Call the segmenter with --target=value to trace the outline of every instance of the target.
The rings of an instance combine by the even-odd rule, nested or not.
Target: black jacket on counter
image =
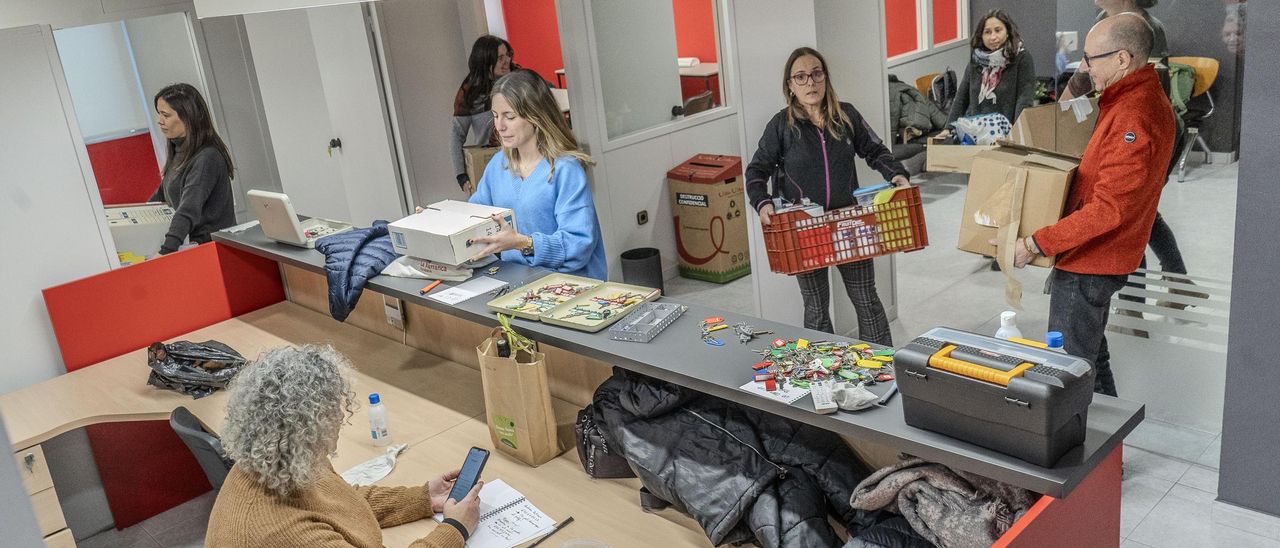
[[[827,519],[831,514],[854,535],[882,519],[881,513],[853,510],[848,499],[857,483],[870,473],[837,434],[735,403],[615,368],[615,375],[600,386],[594,395],[593,418],[610,448],[618,448],[651,495],[695,517],[714,545],[753,542],[764,548],[789,547],[830,547],[842,544]]]
[[[843,139],[835,139],[828,128],[820,129],[806,119],[796,119],[794,128],[788,126],[786,108],[776,114],[767,125],[752,159],[746,170],[746,190],[750,203],[758,211],[771,197],[765,183],[773,176],[775,193],[794,203],[805,197],[829,210],[853,205],[852,193],[859,187],[854,156],[864,157],[870,167],[879,172],[886,181],[897,175],[909,176],[907,170],[898,162],[858,111],[850,103],[839,103],[852,123],[852,128],[843,132]]]

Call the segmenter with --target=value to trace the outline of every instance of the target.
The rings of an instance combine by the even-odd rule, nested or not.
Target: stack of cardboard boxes
[[[993,146],[929,145],[927,163],[931,166],[953,166],[938,171],[969,172],[969,181],[959,235],[958,249],[995,257],[996,247],[988,242],[996,238],[1000,226],[1014,219],[1018,221],[1017,237],[1026,237],[1043,227],[1056,223],[1061,217],[1079,161],[1090,139],[1097,117],[1096,100],[1086,107],[1082,104],[1072,109],[1057,103],[1025,109],[1014,124],[1009,138]],[[1053,266],[1053,258],[1040,256],[1030,264],[1046,267]]]

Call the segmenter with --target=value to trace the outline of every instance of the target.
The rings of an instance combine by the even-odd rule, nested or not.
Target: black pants
[[[1092,275],[1067,272],[1054,268],[1051,274],[1052,283],[1048,330],[1062,332],[1065,339],[1065,350],[1070,354],[1087,359],[1095,366],[1095,392],[1113,396],[1117,395],[1115,383],[1109,360],[1110,356],[1105,333],[1112,297],[1125,283],[1127,277],[1123,275]]]
[[[888,346],[893,345],[886,313],[876,291],[873,261],[869,259],[836,266],[842,277],[844,285],[857,314],[860,340]],[[830,293],[828,268],[797,274],[796,278],[800,286],[804,307],[804,327],[833,334],[834,330],[829,313]]]

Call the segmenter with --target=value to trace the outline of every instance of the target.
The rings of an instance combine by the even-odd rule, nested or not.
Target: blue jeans
[[[1087,359],[1095,366],[1095,392],[1113,396],[1117,395],[1116,388],[1109,360],[1110,356],[1105,334],[1112,296],[1125,284],[1127,277],[1123,275],[1092,275],[1067,272],[1055,268],[1051,274],[1052,285],[1048,329],[1062,332],[1065,339],[1065,349],[1069,354]]]

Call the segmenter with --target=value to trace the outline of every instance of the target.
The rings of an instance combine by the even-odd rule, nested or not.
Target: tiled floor
[[[1280,547],[1280,519],[1216,501],[1218,459],[1221,448],[1219,424],[1211,420],[1194,429],[1183,418],[1159,413],[1194,400],[1206,400],[1220,412],[1222,393],[1187,394],[1189,389],[1160,371],[1144,371],[1141,364],[1115,362],[1144,376],[1152,389],[1142,393],[1170,401],[1148,401],[1148,417],[1126,441],[1121,522],[1122,548],[1241,547]],[[892,324],[894,339],[902,342],[933,326],[944,325],[980,332],[994,332],[1003,309],[1004,276],[988,269],[987,259],[954,250],[958,226],[941,220],[959,219],[963,206],[964,178],[946,175],[916,180],[923,187],[932,245],[923,251],[899,256],[897,273],[902,287],[912,289],[899,295],[899,316]],[[1160,209],[1177,234],[1191,274],[1219,280],[1230,280],[1236,169],[1233,165],[1197,167],[1186,184],[1171,183],[1165,190]],[[79,543],[81,547],[136,546],[201,546],[213,497],[211,493],[123,531],[108,531]],[[724,285],[679,278],[666,281],[666,293],[687,301],[747,312],[753,309],[750,276]],[[1047,269],[1027,269],[1017,274],[1024,284],[1023,311],[1019,316],[1019,324],[1027,336],[1040,336],[1047,321],[1048,297],[1041,292]],[[1140,354],[1168,341],[1110,334],[1111,343]],[[1220,372],[1225,363],[1224,355],[1211,353],[1206,370]]]
[[[78,542],[78,548],[123,548],[127,547],[150,548],[197,548],[203,546],[209,515],[215,499],[215,492],[210,492],[131,527],[119,531],[112,529]]]
[[[1122,392],[1127,380],[1132,394],[1142,395],[1148,417],[1126,441],[1122,509],[1123,548],[1169,548],[1215,546],[1264,546],[1280,548],[1280,519],[1217,502],[1217,470],[1220,450],[1221,385],[1209,383],[1182,384],[1182,379],[1158,368],[1169,365],[1112,360],[1117,368],[1128,368],[1120,378]],[[965,190],[964,176],[925,176],[914,181],[922,187],[931,244],[926,250],[898,256],[896,273],[901,287],[898,318],[891,324],[895,341],[905,341],[931,327],[943,325],[984,333],[996,331],[999,314],[1008,307],[1003,301],[1004,275],[988,270],[988,260],[955,249]],[[1186,183],[1171,182],[1164,191],[1160,210],[1177,235],[1190,274],[1214,280],[1230,281],[1233,242],[1236,164],[1194,167]],[[1048,296],[1041,293],[1047,269],[1030,268],[1016,273],[1024,286],[1019,325],[1027,336],[1041,337],[1048,320]],[[668,293],[684,299],[723,307],[750,298],[751,284],[745,279],[725,286],[684,280],[667,281]],[[1118,333],[1107,335],[1115,355],[1145,355],[1175,341],[1157,336],[1148,340]],[[1206,351],[1198,370],[1219,378],[1226,361],[1223,352]],[[1205,406],[1189,418],[1175,412],[1190,405]],[[1168,321],[1149,316],[1151,321]]]

